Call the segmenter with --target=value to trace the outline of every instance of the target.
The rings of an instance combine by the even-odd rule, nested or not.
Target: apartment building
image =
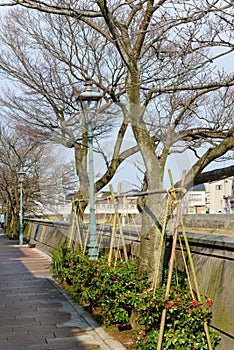
[[[202,214],[206,213],[206,192],[204,184],[203,184],[192,187],[188,192],[187,192],[184,198],[183,203],[183,209],[184,213],[191,214]]]
[[[195,186],[189,190],[184,199],[184,212],[192,214],[202,214],[209,213],[213,214],[220,213],[234,213],[234,177],[228,178],[213,182]]]
[[[234,209],[231,205],[231,200],[233,196],[233,186],[234,182],[233,177],[229,177],[231,178],[228,178],[213,182],[205,184],[206,192],[206,205],[209,210],[210,213],[231,213]]]

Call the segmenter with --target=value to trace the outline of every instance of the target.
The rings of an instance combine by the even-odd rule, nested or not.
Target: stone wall
[[[220,332],[222,339],[216,350],[228,350],[234,349],[234,296],[234,237],[225,235],[188,234],[189,245],[195,268],[198,284],[200,291],[203,295],[207,295],[212,298],[213,302],[212,313],[212,326]],[[180,247],[178,245],[177,249],[176,262],[179,270],[184,270],[184,263],[183,261]],[[187,258],[187,253],[185,249],[185,255]]]
[[[202,228],[225,229],[233,229],[233,235],[234,233],[234,214],[187,214],[183,215],[183,220],[185,227],[189,228],[190,227]]]
[[[234,255],[234,236],[221,235],[193,234],[188,234],[189,244],[195,267],[199,287],[202,294],[206,294],[213,299],[213,306],[212,311],[213,317],[212,322],[212,326],[220,332],[222,339],[216,350],[228,350],[234,349]],[[66,239],[68,239],[69,223],[62,222],[35,220],[31,220],[25,225],[24,236],[30,244],[34,245],[51,256],[54,247],[58,247]],[[131,239],[129,237],[128,245],[133,247],[136,252],[139,245],[139,239],[136,233],[132,232]],[[176,261],[177,266],[180,270],[184,270],[184,264],[182,258],[181,251],[178,245]],[[167,253],[170,251],[171,243],[170,237],[168,237],[167,244]],[[106,231],[106,235],[110,235],[107,231],[111,232],[111,226]],[[215,215],[217,219],[223,215]],[[229,216],[225,214],[225,219]]]
[[[43,251],[48,255],[52,256],[54,248],[59,247],[64,241],[68,239],[69,224],[65,222],[61,221],[37,220],[32,219],[25,222],[24,235],[24,239],[31,245],[36,245],[37,248]]]

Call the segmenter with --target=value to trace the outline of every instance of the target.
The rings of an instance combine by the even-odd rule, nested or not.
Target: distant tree
[[[74,173],[72,177],[67,178],[67,173],[72,171],[72,165],[68,163],[59,164],[53,156],[40,136],[30,133],[21,126],[14,129],[2,126],[0,130],[1,131],[0,146],[0,191],[3,202],[3,207],[4,213],[7,218],[5,224],[7,233],[11,233],[16,237],[18,233],[19,223],[19,195],[19,170],[22,168],[25,173],[23,184],[23,209],[24,215],[31,216],[43,215],[48,209],[48,203],[54,204],[61,193],[65,195],[71,183],[71,179],[75,182]]]
[[[145,185],[149,191],[162,188],[167,162],[171,154],[189,150],[194,153],[196,159],[187,172],[185,187],[189,188],[193,184],[216,179],[220,176],[232,176],[234,168],[230,166],[218,171],[204,172],[214,160],[221,160],[223,156],[231,157],[234,145],[233,100],[233,73],[228,73],[223,69],[219,70],[217,65],[220,60],[233,54],[233,14],[234,6],[232,1],[213,0],[199,1],[193,0],[180,2],[180,0],[110,1],[101,0],[93,1],[15,1],[3,2],[12,5],[19,4],[23,7],[34,9],[51,15],[51,20],[57,23],[67,20],[71,27],[79,28],[79,32],[73,36],[74,49],[78,49],[77,62],[71,72],[83,71],[87,73],[87,60],[93,63],[92,77],[97,86],[104,90],[107,101],[118,102],[124,113],[124,128],[129,121],[146,168]],[[145,197],[143,204],[143,219],[140,258],[140,269],[152,276],[157,257],[165,206],[163,197],[159,195]],[[0,63],[3,69],[12,75],[12,60]],[[16,45],[19,41],[17,32],[12,41]],[[19,54],[14,55],[22,60],[24,50]],[[46,45],[51,45],[54,40],[48,40]],[[7,31],[2,38],[6,43]],[[64,26],[60,33],[67,33]],[[9,26],[8,33],[15,32]],[[54,107],[60,106],[57,99]],[[71,57],[75,50],[70,50]],[[25,41],[24,48],[29,43]]]
[[[11,231],[15,237],[17,233],[19,225],[19,171],[22,166],[26,173],[23,189],[25,190],[23,195],[24,201],[23,209],[28,211],[32,210],[33,200],[35,197],[35,193],[38,193],[37,179],[38,179],[35,165],[40,157],[41,149],[39,144],[39,140],[32,140],[32,136],[25,135],[20,127],[16,132],[8,127],[1,127],[0,150],[0,172],[1,176],[0,187],[1,195],[5,202],[5,214],[7,213],[8,220],[5,223],[7,232]]]

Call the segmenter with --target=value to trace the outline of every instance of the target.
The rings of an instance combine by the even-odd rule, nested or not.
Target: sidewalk
[[[1,299],[0,308],[0,350],[19,350],[23,349],[34,350],[54,349],[71,350],[75,349],[84,350],[123,350],[126,348],[108,335],[90,316],[81,306],[77,304],[53,281],[49,267],[50,263],[50,258],[35,248],[29,248],[27,245],[23,246],[19,246],[17,241],[9,241],[4,234],[0,232],[0,295]]]

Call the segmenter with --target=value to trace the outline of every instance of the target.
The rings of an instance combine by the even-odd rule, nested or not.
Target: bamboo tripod
[[[187,252],[193,280],[196,290],[197,296],[199,301],[201,301],[201,297],[197,281],[195,270],[191,253],[187,237],[183,223],[181,218],[182,206],[182,198],[181,193],[178,199],[176,217],[174,228],[173,236],[173,240],[170,260],[169,265],[168,279],[167,282],[165,296],[165,300],[169,296],[172,278],[172,274],[175,260],[175,255],[177,242],[179,239],[179,242],[187,275],[191,296],[194,300],[194,294],[192,288],[192,284],[187,264],[185,258],[182,244],[181,239],[178,234],[179,226],[181,226]],[[165,327],[167,311],[165,307],[162,312],[161,319],[160,327],[157,345],[157,350],[161,350],[163,341],[163,336]],[[206,321],[204,323],[204,328],[207,340],[208,348],[209,350],[213,350],[212,349],[209,333],[208,325]],[[181,186],[184,187],[186,173],[184,169],[182,175]],[[169,175],[172,189],[174,189],[174,185],[171,173],[169,169]],[[177,200],[175,191],[173,192],[174,196],[174,200]],[[157,273],[157,267],[156,265],[156,275]],[[156,278],[153,280],[156,281]],[[165,219],[166,222],[166,216]]]

